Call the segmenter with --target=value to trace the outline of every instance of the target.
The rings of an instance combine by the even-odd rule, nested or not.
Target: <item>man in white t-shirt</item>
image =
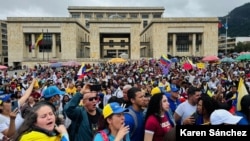
[[[174,120],[175,118],[176,123],[181,123],[183,125],[191,125],[195,123],[195,120],[193,116],[192,116],[196,111],[196,109],[199,97],[201,96],[201,91],[198,89],[194,87],[190,87],[189,89],[188,87],[188,99],[184,102],[179,105],[175,111],[174,116]]]

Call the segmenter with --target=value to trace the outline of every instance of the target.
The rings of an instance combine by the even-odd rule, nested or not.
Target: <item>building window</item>
[[[130,14],[130,18],[138,18],[138,15],[136,14]]]
[[[52,34],[46,33],[44,33],[43,36],[43,40],[40,42],[39,47],[39,52],[51,52],[52,50]],[[38,35],[37,38],[39,37]]]
[[[103,14],[96,14],[96,18],[103,18]]]
[[[149,15],[147,14],[142,14],[141,18],[142,16],[142,19],[148,19],[149,17]]]
[[[199,52],[200,46],[201,45],[196,45],[196,52]]]
[[[182,34],[177,34],[176,37],[177,37],[176,44],[177,52],[189,52],[189,43],[188,45],[189,41],[189,34],[184,34],[186,33]]]
[[[87,19],[85,22],[85,25],[88,29],[89,27],[89,23]]]
[[[161,14],[155,14],[154,13],[153,18],[161,18]]]
[[[114,47],[114,44],[113,46],[114,41],[113,40],[109,40],[109,47]]]
[[[148,22],[147,21],[143,21],[143,28],[145,28],[148,24]]]
[[[80,18],[80,13],[72,13],[72,18]]]
[[[125,47],[125,40],[121,40],[121,47]]]
[[[118,15],[122,18],[126,18],[126,14],[122,14],[122,13]]]
[[[116,50],[107,50],[107,57],[116,57]]]
[[[92,15],[90,14],[85,14],[84,17],[86,19],[91,19],[92,17]]]

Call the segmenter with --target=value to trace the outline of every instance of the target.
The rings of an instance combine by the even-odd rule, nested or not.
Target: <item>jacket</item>
[[[82,98],[83,97],[81,93],[77,92],[67,104],[65,105],[64,110],[66,114],[71,120],[72,121],[71,124],[70,130],[68,130],[69,135],[71,140],[69,141],[83,141],[84,140],[89,141],[93,139],[94,135],[94,134],[90,128],[89,121],[86,109],[84,107],[80,106],[79,107],[79,103]],[[102,112],[102,110],[98,108],[97,109],[101,114]],[[71,138],[72,135],[75,138],[72,140]]]

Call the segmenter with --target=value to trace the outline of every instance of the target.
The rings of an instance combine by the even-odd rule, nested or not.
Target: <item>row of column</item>
[[[52,34],[52,57],[55,58],[57,57],[56,52],[56,34]],[[34,47],[34,49],[32,49],[32,58],[36,58],[37,56],[38,51],[39,53],[39,47]],[[31,34],[32,45],[35,45],[35,41],[36,43],[35,38],[35,34]]]

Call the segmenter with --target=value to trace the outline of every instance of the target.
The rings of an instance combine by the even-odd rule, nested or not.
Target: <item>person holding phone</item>
[[[30,95],[33,89],[34,84],[36,81],[36,79],[33,79],[29,87],[25,92],[23,96],[18,100],[14,101],[11,101],[10,94],[5,95],[1,100],[0,105],[1,110],[0,111],[0,132],[5,136],[9,137],[13,136],[16,130],[19,129],[23,121],[23,119],[20,112],[20,107],[23,105]]]
[[[100,117],[102,114],[102,110],[96,106],[98,101],[98,90],[92,89],[95,87],[91,86],[94,84],[86,83],[83,87],[80,92],[77,92],[66,105],[65,104],[64,110],[66,114],[70,119],[72,121],[71,124],[68,129],[70,138],[70,141],[80,141],[84,140],[88,141],[93,140],[93,138],[98,128],[98,121]],[[79,106],[79,104],[82,99],[83,106]]]
[[[30,141],[28,140],[36,141],[44,140],[52,141],[50,140],[57,141],[69,141],[68,135],[66,127],[62,124],[56,124],[57,122],[56,111],[56,107],[52,104],[49,102],[45,101],[41,101],[37,103],[36,103],[29,113],[29,116],[26,116],[22,125],[13,137],[12,139],[15,141]]]

